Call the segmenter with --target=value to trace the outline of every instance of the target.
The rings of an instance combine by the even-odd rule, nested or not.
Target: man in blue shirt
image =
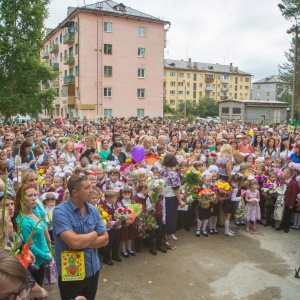
[[[92,190],[91,182],[85,174],[72,175],[68,182],[68,189],[71,196],[65,202],[54,208],[53,215],[53,229],[55,246],[56,262],[59,275],[58,283],[62,300],[68,300],[73,299],[79,295],[84,296],[89,300],[95,299],[98,283],[100,266],[100,261],[98,256],[97,249],[108,244],[108,234],[97,209],[88,203],[87,201]],[[78,281],[62,281],[61,272],[61,253],[70,249],[84,251],[85,267],[85,279]]]

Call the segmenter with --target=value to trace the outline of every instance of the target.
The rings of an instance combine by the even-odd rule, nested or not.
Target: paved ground
[[[232,229],[236,231],[236,236],[232,238],[222,235],[196,238],[193,230],[189,232],[181,230],[178,233],[177,249],[173,251],[169,250],[167,254],[160,253],[155,257],[145,250],[134,258],[125,259],[120,263],[115,262],[114,266],[104,266],[100,273],[100,278],[97,299],[111,300],[116,299],[151,299],[167,300],[182,299],[199,299],[230,300],[234,299],[251,300],[261,299],[266,300],[277,299],[292,300],[300,299],[300,279],[294,278],[295,268],[300,266],[300,231],[291,230],[288,234],[258,225],[258,233],[246,233],[243,226],[241,230],[232,225]],[[49,291],[49,299],[59,299],[59,294],[56,286],[46,287]]]

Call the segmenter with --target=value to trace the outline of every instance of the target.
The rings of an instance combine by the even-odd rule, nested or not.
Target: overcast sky
[[[212,63],[228,64],[231,62],[240,69],[254,75],[254,81],[278,73],[278,64],[285,62],[284,52],[288,50],[290,46],[291,36],[285,32],[292,24],[283,18],[277,4],[281,1],[275,0],[188,0],[183,1],[175,0],[121,0],[123,4],[130,7],[171,22],[171,26],[167,37],[168,43],[165,52],[165,58],[186,60],[190,57],[194,61]],[[66,16],[68,6],[84,6],[84,0],[52,0],[49,9],[49,17],[46,21],[46,27],[55,28]],[[87,5],[98,1],[92,0],[85,0]]]

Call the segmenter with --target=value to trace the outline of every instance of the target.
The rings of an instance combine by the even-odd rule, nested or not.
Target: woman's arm
[[[226,172],[229,179],[231,179],[232,165],[231,159],[230,158],[226,164]]]

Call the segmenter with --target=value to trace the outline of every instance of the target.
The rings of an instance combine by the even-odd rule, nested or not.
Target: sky
[[[189,0],[182,1],[175,0],[121,0],[124,5],[151,15],[172,22],[167,35],[167,47],[165,51],[165,59],[181,59],[186,60],[190,58],[194,61],[200,62],[226,64],[233,63],[233,66],[254,76],[252,82],[268,76],[278,74],[278,65],[285,62],[285,52],[290,48],[291,35],[287,34],[287,29],[293,24],[283,18],[277,5],[280,1],[276,0]],[[67,6],[75,7],[96,3],[96,0],[52,0],[49,6],[49,16],[45,23],[47,28],[55,28],[67,15]]]

